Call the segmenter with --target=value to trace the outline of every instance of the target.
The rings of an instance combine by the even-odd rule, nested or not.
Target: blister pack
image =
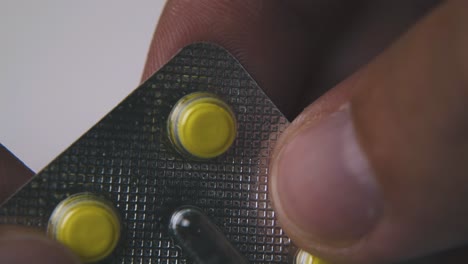
[[[311,257],[298,252],[278,224],[268,198],[268,166],[270,154],[279,136],[289,124],[287,120],[238,62],[223,48],[207,43],[197,43],[184,48],[167,64],[133,92],[114,109],[39,173],[0,208],[0,223],[34,226],[71,248],[85,262],[121,264],[138,263],[294,263],[296,259],[303,259],[297,263],[313,263]]]

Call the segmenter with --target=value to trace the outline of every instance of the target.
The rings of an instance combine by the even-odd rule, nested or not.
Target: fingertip
[[[297,231],[300,243],[340,248],[351,246],[356,243],[372,229],[378,221],[383,205],[378,185],[366,157],[360,147],[355,136],[349,106],[345,105],[340,110],[317,123],[313,125],[305,123],[296,128],[298,131],[285,143],[275,161],[272,170],[272,186],[275,203],[279,218],[286,230],[290,230],[289,235],[295,237]]]

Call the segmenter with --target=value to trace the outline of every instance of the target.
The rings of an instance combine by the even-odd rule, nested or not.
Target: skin
[[[282,136],[271,159],[270,197],[284,229],[298,246],[336,263],[390,263],[441,252],[424,260],[420,263],[465,263],[468,258],[462,246],[468,239],[468,211],[464,203],[468,198],[468,179],[465,175],[468,153],[466,103],[468,99],[468,48],[468,5],[466,1],[352,1],[285,1],[169,0],[159,21],[151,46],[142,79],[146,79],[172,57],[180,48],[197,41],[215,42],[228,49],[245,67],[258,83],[293,123]],[[336,133],[331,127],[347,119],[355,131],[348,141],[355,141],[363,157],[364,169],[360,168],[377,186],[370,196],[362,195],[363,190],[346,185],[344,190],[305,193],[296,208],[286,205],[295,197],[294,188],[303,181],[322,182],[321,176],[309,175],[312,170],[302,171],[295,168],[308,169],[308,158],[316,154],[310,150],[328,151],[327,146],[317,146],[317,137]],[[0,193],[12,193],[31,173],[20,169],[21,164],[2,153],[0,161]],[[41,248],[41,252],[32,250],[31,259],[57,259],[52,263],[74,263],[73,257],[63,248],[35,234],[34,239],[26,239],[29,248]],[[12,236],[26,237],[32,231],[2,226],[0,232],[0,256],[13,258],[22,248],[1,243]],[[354,215],[352,209],[344,215],[342,209],[357,208],[368,202],[373,209],[375,201],[378,209],[369,223]],[[339,178],[342,172],[333,167],[310,163],[324,172]],[[330,157],[327,162],[341,162]],[[320,193],[322,199],[311,199]],[[307,148],[296,147],[309,144]]]

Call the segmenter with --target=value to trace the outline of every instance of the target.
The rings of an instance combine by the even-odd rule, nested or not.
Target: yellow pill
[[[196,158],[207,159],[216,157],[226,152],[233,143],[237,132],[236,120],[234,114],[230,108],[225,102],[215,95],[203,92],[197,92],[185,96],[177,102],[170,114],[168,121],[168,131],[170,139],[178,151]]]
[[[120,220],[114,208],[108,202],[101,198],[88,193],[81,193],[69,197],[60,203],[55,209],[50,217],[47,230],[49,235],[69,248],[80,257],[83,262],[95,262],[103,259],[112,253],[118,242],[120,237]]]
[[[325,262],[325,261],[313,256],[309,253],[301,249],[297,252],[295,260],[295,264],[328,264],[328,262]]]

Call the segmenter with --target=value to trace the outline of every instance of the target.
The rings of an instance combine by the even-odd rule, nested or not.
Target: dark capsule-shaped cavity
[[[235,264],[249,263],[245,259],[233,246],[227,239],[225,235],[203,214],[201,210],[195,207],[183,207],[175,211],[172,216],[170,221],[169,228],[179,246],[196,262],[202,264]]]

